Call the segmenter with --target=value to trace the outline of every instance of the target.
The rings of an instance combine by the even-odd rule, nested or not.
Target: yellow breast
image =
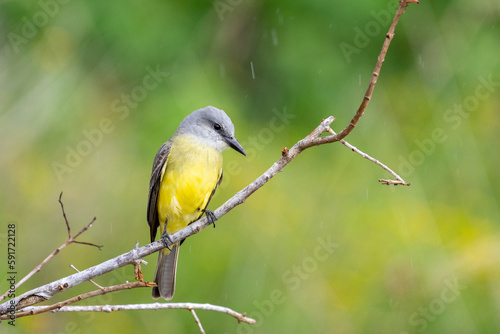
[[[201,216],[220,177],[222,170],[222,153],[218,150],[204,144],[194,136],[186,135],[179,135],[174,139],[164,170],[158,197],[158,211],[161,230],[163,234],[164,224],[167,219],[167,233],[171,234],[183,228]]]

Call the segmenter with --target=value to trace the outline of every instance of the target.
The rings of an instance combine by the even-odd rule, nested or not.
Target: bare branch
[[[52,259],[56,255],[63,249],[72,243],[77,243],[89,245],[97,247],[101,249],[102,246],[90,243],[76,241],[76,238],[89,229],[95,221],[96,217],[93,218],[90,223],[81,230],[72,238],[69,224],[64,208],[61,198],[62,198],[62,191],[59,197],[59,202],[61,206],[63,217],[67,226],[68,234],[69,239],[50,254],[38,265],[30,272],[18,282],[17,282],[15,286],[15,291],[25,282],[36,273],[40,271],[42,267]],[[0,297],[0,301],[6,298],[9,292],[8,290]]]
[[[64,207],[62,200],[62,196],[63,192],[61,192],[58,200],[60,204],[63,216],[64,219],[67,227],[68,237],[68,244],[71,243],[76,243],[93,246],[99,248],[100,251],[102,246],[101,244],[101,246],[91,243],[86,242],[76,241],[76,238],[83,233],[89,228],[90,228],[97,218],[95,216],[90,223],[75,235],[75,237],[71,237],[71,231],[70,227]]]
[[[193,308],[191,308],[189,309],[195,320],[195,321],[197,324],[200,330],[201,334],[205,334],[205,332],[199,319],[197,316],[197,315]]]
[[[342,139],[352,132],[352,131],[358,123],[364,112],[371,98],[381,70],[382,65],[384,61],[390,44],[395,34],[395,28],[401,16],[404,12],[409,3],[419,3],[418,0],[399,0],[399,6],[385,39],[374,70],[371,77],[367,90],[361,103],[353,118],[347,126],[335,136],[331,136],[318,138],[318,141],[331,143]]]
[[[89,281],[100,289],[103,289],[103,287],[97,283],[95,282],[91,279]],[[77,272],[81,272],[72,264],[68,265]]]
[[[63,192],[61,192],[58,200],[60,204],[63,216],[64,219],[66,224],[68,235],[68,239],[71,239],[71,229],[69,225],[69,224],[65,211],[64,206],[62,200],[62,198]]]
[[[403,185],[408,186],[411,184],[404,181],[397,180],[379,179],[378,181],[385,185]]]
[[[185,309],[189,310],[193,309],[218,312],[227,314],[235,318],[240,322],[243,322],[251,324],[255,324],[255,320],[246,316],[246,314],[241,314],[231,309],[220,306],[208,304],[186,303],[152,303],[150,304],[138,304],[116,305],[77,306],[65,306],[49,310],[52,312],[106,312],[132,310],[150,310],[173,309]],[[44,306],[31,306],[26,308],[26,313],[34,313]],[[135,283],[141,283],[140,281]]]
[[[55,304],[46,306],[41,306],[34,308],[26,308],[24,311],[16,313],[16,318],[33,315],[55,310],[67,305],[89,298],[97,296],[106,294],[111,292],[141,287],[152,287],[157,285],[155,283],[147,282],[135,282],[131,283],[126,283],[118,285],[107,287],[101,287],[100,289],[85,293],[77,296]],[[0,320],[4,320],[8,318],[7,314],[0,316]]]
[[[391,180],[379,179],[379,182],[381,182],[386,185],[404,185],[409,186],[410,184],[405,181],[396,173],[394,171],[378,160],[365,153],[358,149],[354,146],[342,139],[342,140],[339,141],[345,146],[352,150],[354,152],[359,154],[363,157],[382,167],[385,170],[395,177],[398,180]],[[330,127],[329,131],[332,135],[336,134]]]

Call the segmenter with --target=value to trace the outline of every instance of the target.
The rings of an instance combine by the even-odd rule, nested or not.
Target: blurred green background
[[[392,0],[343,2],[309,1],[122,1],[118,2],[44,0],[0,2],[1,45],[0,66],[0,189],[1,291],[6,291],[7,225],[15,223],[18,280],[68,238],[57,199],[61,191],[73,234],[97,216],[96,224],[79,239],[104,245],[102,251],[83,245],[70,245],[18,290],[18,294],[73,273],[69,263],[81,270],[130,250],[137,240],[143,245],[149,242],[146,209],[149,178],[154,154],[189,112],[211,104],[224,110],[232,117],[238,139],[250,154],[245,158],[232,151],[225,152],[225,181],[209,205],[212,210],[263,173],[280,155],[281,148],[291,146],[313,130],[324,117],[336,116],[333,128],[338,131],[347,124],[360,104],[398,1]],[[308,149],[254,195],[219,221],[216,229],[208,229],[184,242],[180,254],[175,301],[224,305],[258,320],[252,327],[223,314],[197,311],[207,333],[500,333],[500,184],[499,177],[500,4],[493,0],[422,1],[421,5],[411,5],[401,19],[366,114],[347,141],[390,166],[411,183],[410,187],[387,187],[376,182],[390,175],[338,143]],[[184,310],[114,312],[110,314],[62,313],[17,319],[15,328],[3,322],[1,332],[22,333],[199,332],[190,313]],[[81,305],[152,303],[150,288],[111,294],[85,301]],[[131,266],[95,279],[100,285],[112,285],[134,280]],[[88,282],[49,301],[59,301],[96,288]],[[157,258],[152,254],[143,268],[146,280],[152,280]]]

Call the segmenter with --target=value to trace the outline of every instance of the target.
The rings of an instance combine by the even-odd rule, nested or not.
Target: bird
[[[245,151],[234,135],[234,126],[228,115],[222,110],[211,106],[193,111],[182,120],[172,137],[161,146],[154,159],[149,185],[147,213],[147,219],[150,230],[151,242],[155,241],[158,228],[165,247],[159,251],[158,259],[154,279],[157,286],[152,288],[152,296],[155,300],[161,297],[168,301],[173,298],[175,288],[177,263],[180,245],[184,240],[171,245],[170,235],[184,228],[191,223],[197,220],[205,213],[210,222],[215,225],[215,215],[206,208],[223,177],[223,162],[222,151],[230,147],[245,156]]]

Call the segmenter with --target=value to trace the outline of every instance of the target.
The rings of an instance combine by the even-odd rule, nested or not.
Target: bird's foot
[[[172,240],[166,231],[166,227],[162,235],[161,239],[163,243],[165,248],[167,248],[170,252],[171,250],[169,244],[173,244]]]
[[[213,225],[214,229],[215,227],[215,222],[217,219],[212,211],[208,210],[205,210],[205,214],[207,218],[209,223]]]

